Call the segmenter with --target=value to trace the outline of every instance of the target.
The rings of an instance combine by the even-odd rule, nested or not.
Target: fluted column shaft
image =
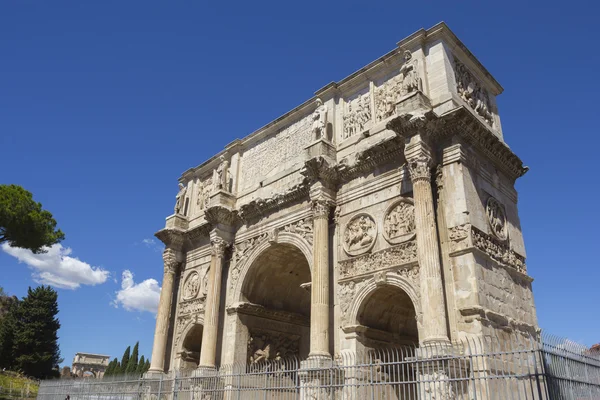
[[[218,332],[218,328],[220,317],[219,312],[221,293],[221,287],[223,263],[225,251],[228,243],[218,238],[212,241],[211,261],[209,275],[209,285],[206,299],[203,331],[201,347],[199,367],[204,368],[216,368],[216,359]]]
[[[329,295],[329,232],[328,234],[330,204],[325,201],[318,200],[313,202],[313,227],[314,231],[313,242],[313,264],[311,284],[311,312],[310,331],[311,335],[310,340],[310,357],[325,357],[330,358],[329,347],[329,312],[330,308]]]
[[[166,248],[163,253],[164,271],[161,293],[160,294],[158,311],[156,319],[156,324],[152,354],[150,372],[164,372],[164,365],[169,325],[170,327],[171,308],[174,278],[177,268],[179,264],[176,259],[176,252],[172,249]]]
[[[407,155],[408,167],[413,186],[418,255],[420,271],[421,303],[423,318],[423,329],[421,343],[438,342],[449,342],[447,331],[447,319],[440,256],[440,252],[437,234],[431,183],[431,158],[426,152],[420,152],[415,158]]]

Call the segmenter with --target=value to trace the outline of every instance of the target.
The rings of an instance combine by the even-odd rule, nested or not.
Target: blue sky
[[[1,183],[20,183],[53,213],[66,235],[64,248],[35,261],[18,252],[0,251],[0,286],[13,295],[24,296],[28,286],[45,279],[59,286],[60,347],[67,366],[77,351],[103,353],[120,358],[125,347],[140,340],[140,353],[150,357],[155,320],[152,310],[162,275],[161,250],[153,236],[173,209],[178,178],[183,171],[202,162],[236,138],[243,137],[311,97],[314,91],[334,80],[339,80],[395,47],[395,43],[418,29],[444,20],[506,89],[498,99],[505,139],[531,169],[518,183],[520,213],[540,325],[547,331],[589,344],[600,342],[598,234],[600,219],[597,163],[599,139],[597,107],[600,92],[597,7],[593,2],[471,2],[272,2],[60,1],[6,0],[0,3],[0,114]]]

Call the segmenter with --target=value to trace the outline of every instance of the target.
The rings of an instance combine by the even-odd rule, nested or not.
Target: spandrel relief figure
[[[185,186],[181,183],[179,183],[179,191],[177,195],[176,196],[176,203],[174,208],[175,214],[183,214],[183,208],[184,206],[185,198],[187,191],[187,187]]]
[[[327,124],[327,117],[328,109],[326,105],[322,101],[320,98],[317,98],[316,103],[317,107],[312,116],[313,121],[312,126],[312,131],[313,139],[317,140],[320,139],[327,139],[327,130],[326,132]]]

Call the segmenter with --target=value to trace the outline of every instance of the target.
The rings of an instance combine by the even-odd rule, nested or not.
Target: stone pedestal
[[[175,274],[179,265],[175,250],[168,248],[163,251],[164,271],[163,280],[158,309],[152,354],[150,372],[164,372],[164,367],[167,339],[171,316],[171,305],[173,293],[173,286]]]
[[[332,143],[325,139],[319,139],[306,147],[305,150],[308,159],[315,157],[322,156],[326,157],[333,161],[335,160],[336,152],[335,147]]]

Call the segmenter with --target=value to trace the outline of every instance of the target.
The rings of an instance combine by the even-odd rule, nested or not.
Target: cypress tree
[[[0,323],[0,368],[12,369],[15,361],[14,342],[16,323],[16,312],[19,305],[19,300],[15,297],[5,297],[0,299],[3,303],[2,305],[4,314]]]
[[[130,346],[128,346],[125,351],[123,355],[120,363],[119,374],[124,374],[126,371],[128,364],[130,356],[130,352],[131,352]]]
[[[144,372],[147,372],[149,370],[150,366],[150,360],[148,359],[147,358],[146,363],[144,368]]]
[[[28,288],[28,294],[16,309],[15,331],[13,348],[15,357],[14,368],[21,370],[24,374],[41,379],[60,376],[58,366],[61,362],[57,333],[61,322],[55,317],[58,313],[57,292],[49,286],[41,286],[34,289]]]
[[[140,359],[136,370],[136,374],[140,375],[144,373],[145,363],[145,358],[143,354]]]
[[[139,341],[134,345],[134,347],[132,353],[128,361],[125,372],[127,374],[131,374],[136,373],[138,363]]]

